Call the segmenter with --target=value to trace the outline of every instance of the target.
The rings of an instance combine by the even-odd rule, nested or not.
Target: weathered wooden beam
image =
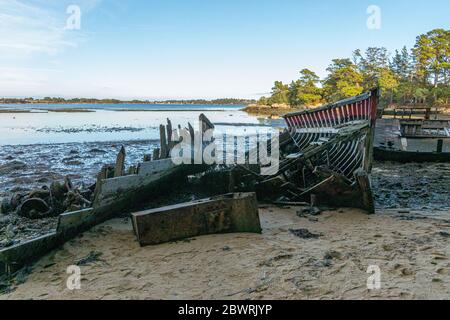
[[[195,137],[195,131],[193,127],[189,122],[188,124],[188,128],[191,139],[191,143],[192,147],[194,145]]]
[[[160,159],[166,159],[168,156],[168,149],[166,133],[166,129],[164,125],[160,125]]]
[[[153,157],[152,155],[153,161],[161,160],[160,159],[160,148],[155,148],[153,151]]]
[[[304,191],[301,197],[305,199],[312,194],[316,195],[314,201],[316,206],[323,205],[337,207],[347,207],[364,208],[361,199],[361,193],[359,188],[350,185],[347,178],[338,174],[334,174],[316,185]]]
[[[124,146],[122,146],[117,156],[114,171],[114,177],[120,177],[124,175],[125,167],[125,160],[126,154]]]
[[[202,133],[206,132],[207,130],[214,129],[215,127],[213,123],[202,113],[199,117],[199,120],[201,124],[202,128]]]
[[[137,174],[137,167],[133,165],[134,166],[130,166],[128,170],[128,175],[133,175]]]
[[[158,244],[203,235],[219,233],[242,233],[240,232],[260,233],[261,229],[256,198],[256,194],[252,193],[240,193],[238,194],[229,194],[207,199],[160,208],[141,212],[133,213],[132,216],[134,231],[141,246]]]
[[[437,153],[442,153],[443,151],[443,144],[444,140],[443,139],[439,139],[437,142]]]
[[[167,124],[166,128],[167,134],[168,154],[171,152],[170,151],[173,147],[172,134],[173,130],[172,128],[172,124],[169,118],[167,118]]]
[[[360,170],[355,171],[355,177],[362,194],[362,203],[363,207],[368,213],[373,214],[375,213],[375,208],[372,189],[371,190],[371,185],[370,180],[368,174],[362,169],[358,169]]]

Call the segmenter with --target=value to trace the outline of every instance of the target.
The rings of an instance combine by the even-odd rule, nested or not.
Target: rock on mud
[[[23,162],[15,160],[14,160],[2,165],[0,165],[0,174],[7,174],[13,172],[11,171],[16,171],[23,170],[27,168],[27,165]]]

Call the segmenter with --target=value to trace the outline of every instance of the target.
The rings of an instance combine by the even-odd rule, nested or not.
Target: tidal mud
[[[159,141],[146,140],[140,141],[100,142],[57,144],[44,144],[0,146],[0,198],[14,193],[27,191],[47,185],[56,180],[63,180],[67,175],[75,185],[83,184],[91,184],[95,182],[95,177],[103,165],[115,163],[116,157],[122,145],[125,146],[127,154],[126,165],[135,164],[143,160],[144,154],[152,154],[153,149],[158,146]]]
[[[63,182],[66,176],[71,180],[75,187],[89,186],[95,182],[96,175],[104,164],[114,164],[119,150],[123,144],[127,151],[126,165],[135,164],[143,160],[143,154],[151,154],[153,149],[157,147],[158,141],[124,141],[120,142],[107,142],[85,143],[27,145],[5,146],[0,146],[0,203],[7,201],[14,195],[26,194],[32,190],[50,186],[53,181]],[[38,219],[30,219],[14,213],[0,214],[0,250],[46,234],[56,229],[58,217],[54,216]]]
[[[440,211],[447,211],[450,219],[450,163],[412,163],[376,162],[372,173],[372,181],[376,206],[378,209],[397,209],[405,211],[405,209],[420,210],[427,216],[433,216],[433,212]]]

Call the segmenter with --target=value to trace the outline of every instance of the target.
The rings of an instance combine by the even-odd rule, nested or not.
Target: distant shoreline
[[[216,109],[155,109],[151,110],[145,109],[141,110],[135,109],[94,109],[96,108],[90,109],[57,109],[2,109],[0,106],[0,114],[28,113],[28,114],[51,113],[91,113],[95,112],[99,110],[105,111],[124,112],[227,112],[230,110]]]
[[[145,102],[117,102],[113,103],[105,102],[67,102],[63,103],[53,102],[32,102],[34,103],[26,102],[4,102],[0,101],[0,105],[43,105],[47,104],[54,105],[118,105],[122,104],[139,105],[206,105],[204,106],[211,105],[236,106],[243,105],[248,105],[244,103],[213,103],[215,102],[207,103],[185,103],[181,102],[177,103],[167,103],[159,102],[155,103]]]
[[[255,103],[255,100],[237,99],[227,99],[205,100],[201,99],[197,100],[187,100],[153,101],[124,101],[109,99],[98,100],[92,99],[67,100],[63,101],[57,100],[39,100],[17,99],[12,99],[0,98],[0,104],[9,105],[43,105],[47,104],[58,105],[115,105],[123,104],[136,105],[217,105],[230,106],[247,105]]]

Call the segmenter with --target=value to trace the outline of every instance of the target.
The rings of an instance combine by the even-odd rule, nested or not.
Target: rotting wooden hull
[[[172,124],[168,118],[168,125],[160,127],[161,139],[161,148],[156,150],[153,161],[145,161],[129,169],[130,174],[125,174],[125,150],[123,146],[118,154],[115,166],[104,166],[98,175],[92,207],[84,210],[62,214],[58,218],[58,225],[55,231],[41,237],[4,249],[0,251],[0,274],[13,272],[34,261],[81,233],[120,214],[127,213],[139,208],[139,204],[151,201],[153,196],[164,194],[176,188],[180,178],[206,170],[207,165],[175,165],[170,156],[170,151],[176,142],[172,140]],[[203,131],[213,127],[212,123],[202,114],[200,118]],[[145,155],[143,159],[149,159]],[[111,167],[113,171],[111,177]]]
[[[450,126],[448,121],[415,119],[411,120],[399,119],[380,119],[377,124],[374,152],[374,160],[381,161],[410,162],[450,162]]]
[[[421,163],[426,162],[450,162],[450,153],[422,152],[403,151],[397,150],[391,150],[378,147],[374,147],[374,159],[378,161],[388,161],[405,163],[412,162],[417,162]]]
[[[200,168],[185,166],[175,166],[170,159],[165,159],[151,162],[141,163],[139,174],[102,180],[92,208],[63,214],[58,217],[57,229],[47,235],[4,249],[0,251],[0,274],[13,272],[34,261],[81,233],[123,212],[129,212],[135,207],[138,201],[151,199],[152,195],[163,192],[169,186],[174,186],[179,176]]]
[[[290,132],[292,139],[298,148],[298,153],[286,157],[281,167],[290,170],[295,162],[298,168],[302,171],[300,184],[302,191],[300,197],[320,194],[321,201],[330,205],[359,207],[365,209],[370,213],[374,212],[372,193],[368,176],[372,169],[373,151],[378,100],[378,89],[364,94],[313,110],[289,114],[284,116]]]

